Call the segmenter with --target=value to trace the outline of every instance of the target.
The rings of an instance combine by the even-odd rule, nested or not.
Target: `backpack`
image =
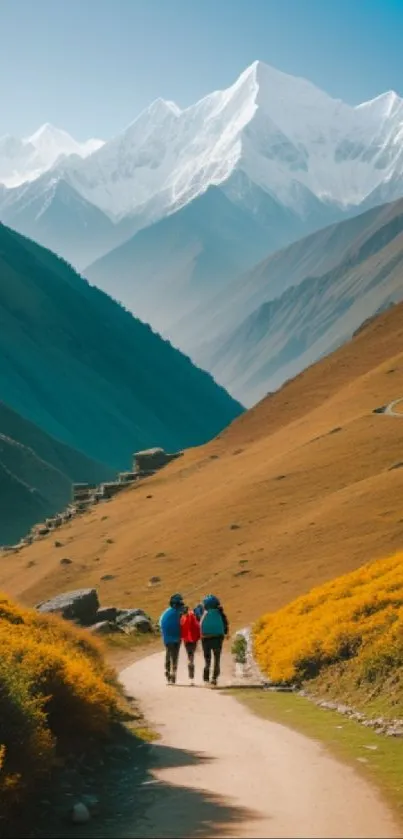
[[[196,643],[200,638],[200,630],[199,623],[193,611],[189,611],[189,612],[181,617],[181,636],[182,640],[186,643]]]
[[[172,607],[168,607],[161,616],[160,621],[160,627],[164,643],[175,643],[180,641],[181,636],[180,625],[181,611]]]
[[[224,622],[221,613],[216,607],[205,611],[202,617],[200,625],[201,633],[201,637],[208,637],[225,636],[225,631]]]

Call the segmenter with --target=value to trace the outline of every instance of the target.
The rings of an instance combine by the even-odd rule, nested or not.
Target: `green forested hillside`
[[[128,467],[132,451],[139,447],[159,445],[172,449],[199,444],[211,438],[241,412],[241,406],[213,381],[211,376],[199,370],[183,355],[106,295],[86,282],[70,266],[53,254],[0,224],[0,397],[18,412],[57,439],[114,468]]]
[[[71,499],[72,491],[72,482],[81,481],[99,482],[113,476],[113,471],[106,466],[90,459],[76,450],[52,438],[40,429],[0,402],[0,545],[14,543],[28,531],[33,524],[63,509]]]

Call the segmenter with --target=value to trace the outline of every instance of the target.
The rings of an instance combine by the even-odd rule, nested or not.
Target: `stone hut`
[[[133,472],[144,475],[152,474],[165,466],[171,461],[181,456],[182,452],[174,453],[168,453],[163,449],[158,447],[136,452],[133,456]]]

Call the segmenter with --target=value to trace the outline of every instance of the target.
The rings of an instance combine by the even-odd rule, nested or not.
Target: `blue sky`
[[[181,106],[186,106],[212,90],[230,85],[245,67],[258,58],[286,72],[306,77],[332,95],[354,104],[393,88],[403,96],[403,0],[0,0],[0,135],[11,132],[24,137],[46,121],[62,127],[81,140],[89,136],[110,137],[131,122],[139,112],[158,96],[175,100]]]

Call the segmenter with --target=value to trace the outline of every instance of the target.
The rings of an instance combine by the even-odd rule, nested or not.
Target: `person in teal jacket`
[[[214,656],[214,663],[211,684],[216,687],[220,672],[220,663],[224,638],[228,636],[229,632],[229,627],[228,620],[218,598],[214,595],[209,595],[203,599],[204,610],[201,617],[200,626],[202,645],[205,663],[203,677],[205,684],[209,684],[212,658]]]
[[[182,595],[175,594],[171,596],[168,608],[162,614],[160,618],[159,623],[166,652],[165,659],[165,674],[168,685],[174,685],[176,682],[178,662],[181,642],[181,629],[180,620],[185,607]]]

